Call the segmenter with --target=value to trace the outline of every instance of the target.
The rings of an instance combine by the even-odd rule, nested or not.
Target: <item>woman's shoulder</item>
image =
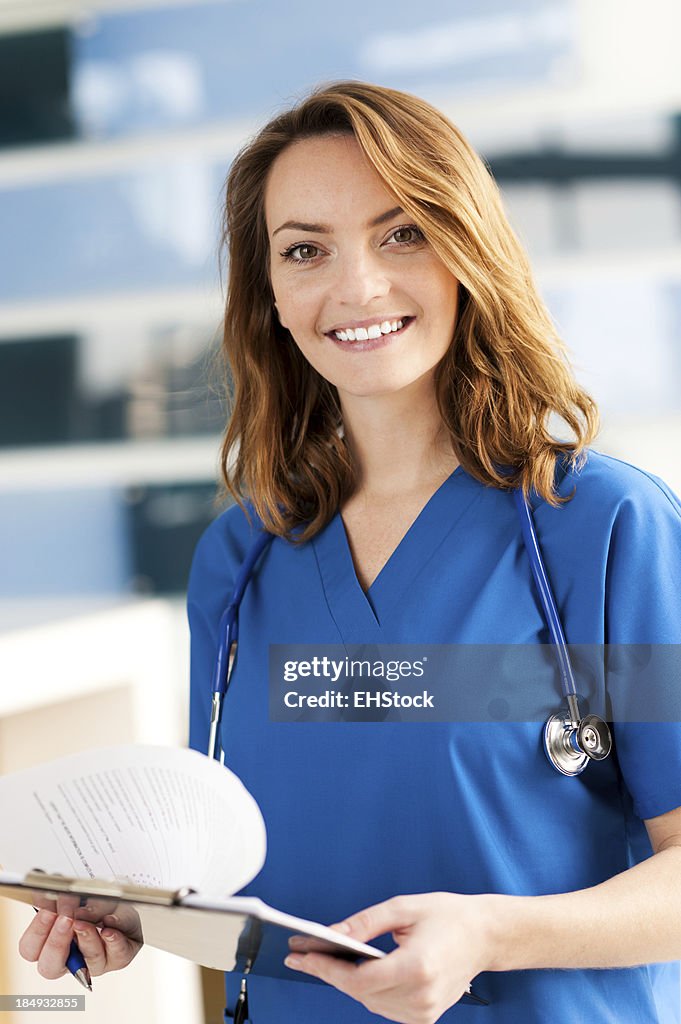
[[[216,517],[205,529],[198,543],[197,549],[219,550],[225,553],[231,554],[240,559],[245,556],[250,545],[259,531],[261,524],[250,503],[246,500],[244,509],[237,503],[232,504],[220,513]]]
[[[195,548],[189,579],[189,588],[190,596],[198,589],[202,590],[214,587],[223,592],[226,585],[233,580],[239,567],[245,558],[260,528],[260,523],[251,506],[246,502],[247,513],[239,504],[233,504],[217,516],[204,531]]]
[[[649,471],[616,457],[589,448],[583,462],[577,467],[566,470],[558,485],[560,494],[566,496],[574,491],[574,498],[562,508],[574,506],[574,510],[582,509],[593,514],[597,511],[610,517],[615,517],[624,510],[637,511],[642,514],[658,512],[681,520],[681,502],[664,480]]]

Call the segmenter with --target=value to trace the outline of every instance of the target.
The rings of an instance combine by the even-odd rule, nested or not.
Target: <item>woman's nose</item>
[[[372,300],[386,296],[391,288],[391,283],[385,263],[373,252],[362,250],[355,250],[340,257],[337,261],[332,283],[334,300],[345,305],[361,308],[368,306]]]

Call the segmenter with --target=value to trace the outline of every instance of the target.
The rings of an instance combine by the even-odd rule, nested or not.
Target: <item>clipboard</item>
[[[379,959],[387,955],[384,951],[346,936],[323,925],[278,911],[256,897],[233,897],[218,899],[186,889],[173,890],[138,886],[112,880],[71,878],[35,870],[23,876],[0,871],[0,896],[57,913],[58,897],[60,911],[97,925],[105,915],[115,913],[120,919],[122,928],[137,929],[144,943],[209,968],[264,975],[291,980],[293,974],[282,962],[289,951],[288,939],[294,934],[309,940],[296,949],[305,952],[324,952],[353,961],[363,958]],[[307,974],[305,980],[324,983]]]

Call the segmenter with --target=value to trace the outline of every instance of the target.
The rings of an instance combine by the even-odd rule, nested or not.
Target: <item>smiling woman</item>
[[[375,409],[392,418],[391,443],[402,451],[407,444],[428,479],[419,481],[408,471],[388,486],[414,492],[414,504],[459,463],[478,480],[502,488],[534,488],[552,504],[563,500],[553,489],[556,456],[565,455],[575,463],[595,432],[598,417],[592,400],[574,381],[550,317],[534,286],[527,259],[505,216],[497,187],[482,161],[448,119],[415,96],[350,81],[322,89],[266,126],[233,162],[228,182],[224,241],[230,250],[230,281],[223,346],[233,379],[232,414],[222,450],[226,489],[238,500],[246,492],[267,529],[296,543],[311,538],[343,502],[361,503],[368,469],[361,439],[376,428]],[[549,433],[548,420],[555,412],[573,433],[573,440],[559,441]]]
[[[613,721],[615,756],[582,759],[574,744],[596,733],[595,715],[581,721],[574,689],[560,712],[552,766],[542,747],[547,709],[558,709],[564,689],[542,647],[561,625],[569,643],[592,646],[594,700],[613,708],[619,682],[616,644],[681,644],[681,505],[661,480],[587,448],[596,428],[596,408],[575,381],[486,167],[446,117],[416,97],[356,81],[323,87],[265,126],[235,159],[228,180],[225,238],[231,259],[223,345],[233,381],[232,410],[221,452],[226,489],[238,500],[208,528],[197,548],[188,589],[192,656],[191,745],[202,752],[218,746],[263,810],[268,839],[267,862],[243,894],[338,928],[388,952],[381,960],[351,964],[317,952],[292,951],[278,975],[228,973],[226,1018],[260,1024],[367,1024],[387,1019],[406,1024],[466,1021],[473,1013],[490,1024],[678,1022],[681,935],[681,727],[663,684],[646,690],[658,721]],[[374,665],[387,655],[402,667],[420,665],[423,719],[406,721],[404,678],[395,690],[361,690],[348,679],[319,694],[307,673],[288,691],[288,719],[269,712],[282,681],[273,669],[271,644],[312,665],[342,652]],[[502,654],[500,671],[485,670],[495,690],[481,722],[456,709],[481,690],[482,670],[455,673],[424,654],[424,645]],[[220,626],[236,586],[241,590],[239,641],[222,718],[211,727],[211,688],[216,658],[233,663]],[[47,977],[63,972],[66,938],[33,922],[24,944]],[[108,947],[93,934],[82,952],[99,973],[128,964],[134,950],[116,931]],[[514,655],[526,646],[547,661],[544,683],[527,700]],[[452,721],[427,717],[438,692],[453,699]],[[350,693],[370,695],[361,721],[345,715]],[[472,980],[488,1007],[465,1005]],[[554,437],[550,416],[560,416],[570,439]],[[546,573],[537,572],[537,551],[543,552]]]
[[[541,748],[541,710],[533,722],[395,724],[394,711],[354,727],[307,720],[280,728],[263,717],[269,643],[332,643],[541,644],[549,639],[510,493],[520,487],[529,499],[568,641],[585,644],[681,642],[681,598],[670,582],[681,569],[681,511],[675,497],[657,480],[587,449],[598,425],[595,405],[575,380],[490,173],[454,125],[419,98],[358,82],[340,82],[317,91],[264,127],[236,158],[228,179],[225,237],[231,255],[223,347],[234,381],[232,413],[222,450],[225,485],[241,506],[226,513],[199,545],[189,591],[195,655],[192,743],[203,750],[207,731],[206,689],[219,610],[260,523],[276,538],[246,597],[249,638],[221,738],[230,766],[244,778],[263,808],[271,842],[267,864],[249,892],[313,918],[338,921],[363,941],[391,932],[399,948],[380,963],[354,967],[314,953],[286,960],[293,971],[322,978],[340,992],[262,978],[249,980],[252,1024],[330,1020],[352,1024],[386,1018],[416,1024],[481,1012],[491,1023],[572,1022],[576,1006],[590,1021],[637,1020],[678,1020],[678,972],[662,967],[620,969],[680,957],[681,730],[672,720],[652,726],[649,736],[627,721],[613,724],[618,757],[592,764],[588,783],[555,779]],[[455,1006],[477,974],[476,986],[492,1003],[484,1010]],[[550,430],[555,415],[573,437],[558,439]],[[236,1006],[239,978],[229,978],[229,1003]],[[475,690],[477,679],[457,680],[457,686]]]

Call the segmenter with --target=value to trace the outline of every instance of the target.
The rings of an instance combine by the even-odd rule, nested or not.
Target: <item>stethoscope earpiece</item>
[[[545,753],[551,764],[563,775],[574,776],[581,774],[591,760],[601,761],[608,756],[612,748],[612,738],[610,729],[606,722],[595,715],[588,715],[577,723],[573,721],[570,712],[566,710],[551,716],[546,723],[543,736]]]

